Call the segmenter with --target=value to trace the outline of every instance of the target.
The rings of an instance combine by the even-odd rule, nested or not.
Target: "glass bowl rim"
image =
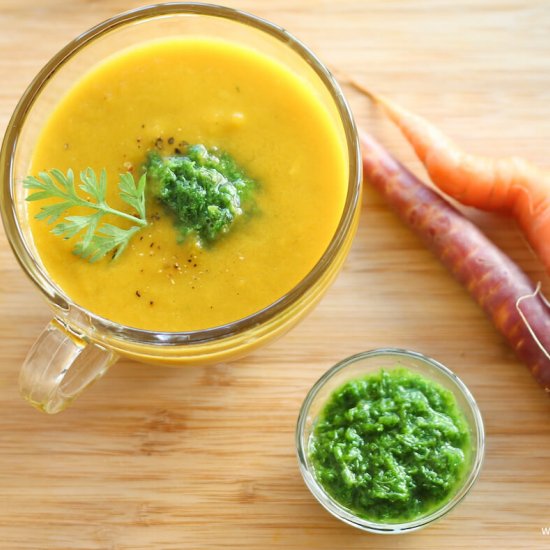
[[[267,20],[243,11],[219,5],[194,2],[172,2],[147,5],[118,14],[96,25],[73,39],[48,61],[31,82],[17,104],[7,126],[0,154],[0,174],[3,178],[0,205],[0,212],[8,240],[18,262],[29,278],[58,310],[66,312],[72,309],[85,315],[93,329],[99,329],[111,338],[141,344],[171,346],[197,344],[220,340],[240,334],[256,326],[266,324],[279,314],[291,307],[318,282],[331,265],[352,228],[360,194],[362,171],[356,125],[350,108],[337,81],[328,69],[308,47],[283,28]],[[347,196],[339,223],[329,244],[313,268],[290,291],[262,309],[229,323],[205,329],[188,331],[158,331],[142,329],[116,323],[93,313],[73,301],[53,283],[28,248],[19,224],[12,193],[13,167],[20,129],[26,121],[27,116],[47,82],[70,59],[89,44],[113,31],[136,22],[182,15],[191,15],[215,17],[254,28],[277,39],[281,44],[290,48],[313,69],[333,101],[344,131],[349,167]]]
[[[483,464],[485,447],[485,434],[483,421],[477,402],[468,388],[456,374],[437,360],[418,352],[406,349],[386,347],[360,352],[343,359],[327,370],[314,384],[309,391],[301,406],[296,426],[295,442],[300,471],[307,487],[319,503],[331,514],[342,521],[361,530],[381,534],[400,534],[420,529],[444,516],[456,506],[468,493],[478,478]],[[307,450],[304,446],[303,435],[311,405],[319,392],[336,374],[363,359],[379,356],[414,359],[443,375],[464,398],[473,417],[472,433],[476,444],[476,449],[469,472],[460,488],[448,502],[423,517],[399,523],[387,523],[371,521],[358,517],[342,506],[326,492],[317,480],[309,465],[307,457]]]

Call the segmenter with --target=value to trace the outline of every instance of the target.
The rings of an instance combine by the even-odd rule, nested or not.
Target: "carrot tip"
[[[346,81],[350,86],[354,88],[358,91],[365,95],[374,102],[379,103],[383,103],[382,98],[376,94],[372,92],[364,85],[360,83],[350,76],[346,76]]]

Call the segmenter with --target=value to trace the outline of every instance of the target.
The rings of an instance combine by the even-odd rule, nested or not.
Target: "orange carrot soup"
[[[66,217],[94,214],[82,206],[67,210],[54,224],[34,217],[45,207],[61,199],[32,200],[28,205],[33,241],[44,268],[58,287],[75,303],[102,317],[126,326],[161,331],[192,331],[221,325],[243,318],[271,304],[297,285],[313,268],[327,248],[337,228],[346,199],[348,175],[346,148],[331,116],[310,84],[275,60],[234,43],[210,38],[165,38],[130,48],[101,62],[76,83],[53,110],[40,135],[29,171],[34,176],[53,169],[73,170],[77,194],[87,201],[94,197],[78,175],[90,167],[97,177],[106,170],[106,202],[113,208],[136,217],[135,209],[121,198],[120,175],[129,172],[136,183],[146,171],[145,220],[118,255],[116,248],[95,262],[74,252],[80,235],[57,235],[51,230]],[[160,185],[150,162],[180,162],[195,169],[196,182],[206,176],[214,192],[233,193],[211,168],[192,164],[191,155],[211,155],[215,167],[223,157],[250,185],[246,212],[237,205],[232,212],[240,215],[236,223],[224,225],[215,237],[211,219],[206,228],[184,227],[170,209],[170,204],[194,216],[193,205],[182,203],[184,190],[175,178],[173,164],[163,165],[164,177],[170,179],[173,193],[162,200],[149,190]],[[101,221],[126,230],[132,223],[107,214]],[[205,211],[225,224],[225,213],[217,206],[207,205]],[[203,197],[208,193],[195,185],[192,197]]]

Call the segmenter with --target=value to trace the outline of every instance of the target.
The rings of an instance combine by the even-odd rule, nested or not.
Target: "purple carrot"
[[[364,174],[365,180],[371,183],[382,195],[389,205],[398,215],[421,239],[451,273],[469,292],[490,318],[496,327],[504,336],[520,360],[524,362],[539,383],[550,393],[550,305],[540,291],[514,262],[491,242],[475,225],[390,155],[387,151],[368,134],[360,131]]]

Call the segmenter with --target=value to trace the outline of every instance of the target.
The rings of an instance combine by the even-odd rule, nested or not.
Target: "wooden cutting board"
[[[40,296],[23,275],[0,232],[0,547],[7,549],[160,549],[249,548],[254,549],[435,548],[541,548],[550,546],[550,511],[550,402],[467,294],[389,211],[375,193],[367,187],[358,235],[342,273],[316,310],[294,330],[274,344],[237,363],[201,368],[167,369],[123,361],[60,416],[48,417],[27,406],[17,395],[18,366],[51,314]],[[492,155],[520,154],[547,166],[550,143],[550,9],[547,2],[532,0],[481,1],[244,0],[224,3],[275,21],[305,41],[339,74],[348,74],[433,120],[470,151]],[[294,429],[299,407],[310,386],[327,368],[351,353],[382,346],[410,347],[439,359],[464,379],[477,399],[487,427],[487,454],[480,480],[465,501],[445,519],[421,532],[398,537],[371,536],[340,523],[320,507],[301,481],[294,450]],[[127,0],[0,0],[0,126],[3,132],[17,100],[39,68],[70,39],[101,20],[143,3]],[[358,122],[419,174],[424,174],[400,135],[364,98],[346,89]],[[516,230],[508,221],[470,212],[488,234],[534,278],[543,281],[547,294],[550,284]]]

